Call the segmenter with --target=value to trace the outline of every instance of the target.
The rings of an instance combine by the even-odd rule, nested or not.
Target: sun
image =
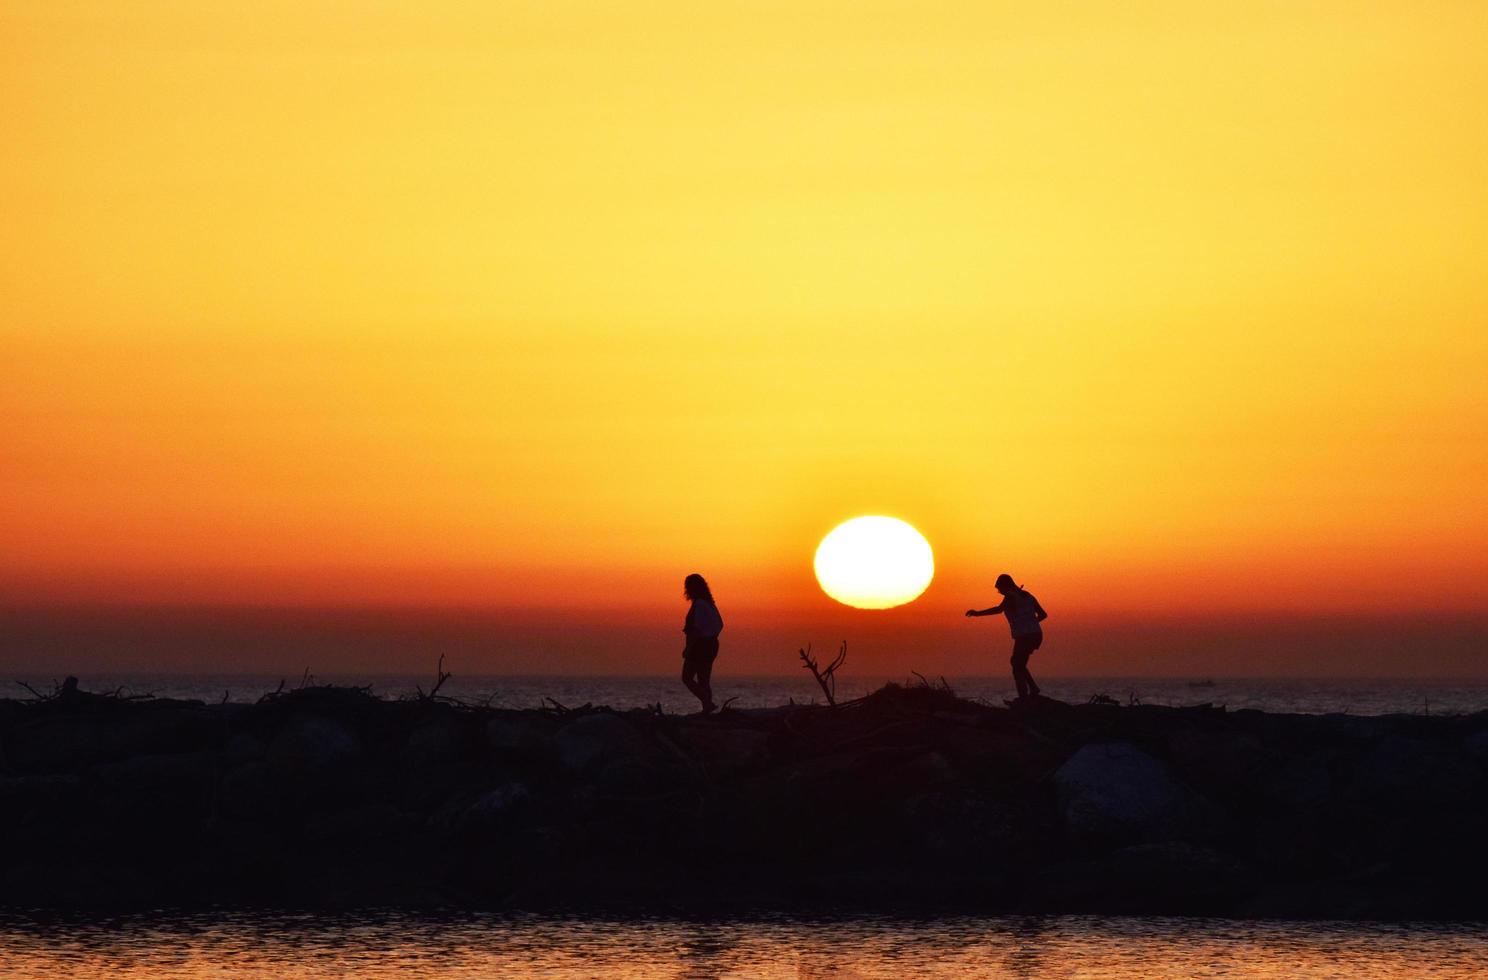
[[[816,551],[814,565],[816,576],[824,592],[837,601],[856,608],[887,609],[913,601],[926,590],[934,575],[934,559],[929,543],[913,526],[896,518],[884,516],[862,516],[847,521],[837,526],[824,537]]]

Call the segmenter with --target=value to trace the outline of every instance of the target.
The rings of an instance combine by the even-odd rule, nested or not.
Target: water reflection
[[[708,921],[481,915],[427,916],[385,912],[340,916],[265,914],[165,915],[104,919],[0,918],[0,975],[10,978],[85,976],[171,978],[443,978],[506,977],[722,980],[729,978],[868,980],[872,978],[1125,978],[1256,977],[1321,978],[1481,977],[1488,974],[1488,929],[1479,924],[1421,925],[1255,922],[1129,918],[1033,917],[914,920],[864,917],[804,919],[761,918]]]

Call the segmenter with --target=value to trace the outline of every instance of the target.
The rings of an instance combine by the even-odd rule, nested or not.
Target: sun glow
[[[885,609],[910,603],[925,591],[934,576],[934,561],[930,544],[913,526],[899,519],[885,516],[864,516],[847,521],[828,533],[817,549],[814,562],[816,576],[824,592],[837,601],[856,608]]]

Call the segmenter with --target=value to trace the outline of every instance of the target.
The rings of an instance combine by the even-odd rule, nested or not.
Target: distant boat
[[[1211,688],[1215,686],[1215,681],[1211,679],[1199,680],[1189,681],[1187,685],[1191,688]]]

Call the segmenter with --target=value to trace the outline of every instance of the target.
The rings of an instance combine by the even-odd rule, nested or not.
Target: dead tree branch
[[[445,660],[445,655],[441,653],[436,669],[436,682],[426,695],[421,687],[416,685],[416,690],[421,700],[429,700],[434,698],[442,685],[452,677],[452,673],[445,671],[443,667]]]
[[[835,706],[835,673],[844,664],[847,657],[847,642],[844,640],[836,657],[823,669],[810,653],[810,643],[806,649],[799,650],[799,656],[803,663],[803,667],[809,670],[826,697],[829,705]]]

